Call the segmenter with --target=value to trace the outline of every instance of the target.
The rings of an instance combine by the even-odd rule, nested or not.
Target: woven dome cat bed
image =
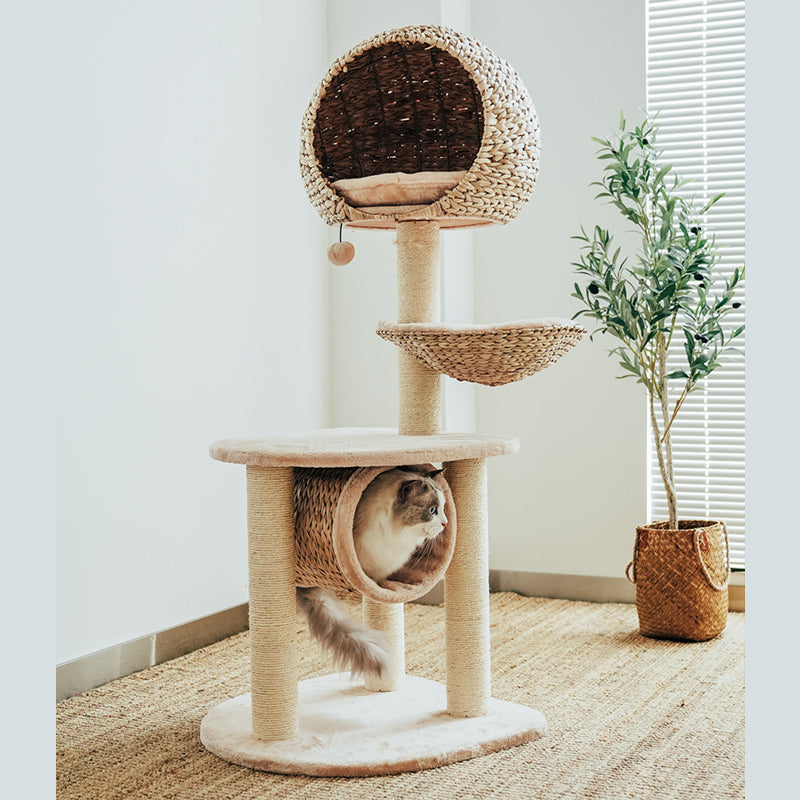
[[[475,39],[439,26],[412,26],[381,33],[357,45],[333,63],[312,98],[302,122],[301,173],[311,203],[328,224],[344,223],[356,227],[392,228],[400,220],[437,220],[442,228],[509,222],[531,196],[537,175],[540,146],[538,121],[529,93],[512,67]]]
[[[551,365],[579,342],[586,333],[586,329],[567,320],[555,319],[542,319],[485,325],[464,325],[417,323],[380,323],[376,331],[378,335],[410,352],[430,367],[457,380],[497,386],[520,380]]]
[[[329,589],[355,591],[375,601],[398,603],[417,599],[429,591],[443,576],[452,559],[456,535],[456,514],[451,491],[443,475],[433,478],[443,490],[445,497],[445,512],[448,522],[443,532],[399,571],[390,576],[395,588],[383,588],[364,573],[358,560],[353,541],[353,522],[357,505],[365,489],[375,477],[394,467],[367,467],[363,468],[296,468],[294,485],[295,537],[297,561],[296,584],[302,587],[320,586]]]

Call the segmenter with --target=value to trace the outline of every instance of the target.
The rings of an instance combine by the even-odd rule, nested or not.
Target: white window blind
[[[718,193],[726,194],[701,220],[708,233],[714,233],[723,253],[719,271],[728,274],[744,264],[745,236],[745,101],[745,0],[647,0],[647,111],[659,115],[659,146],[663,151],[664,163],[673,163],[677,174],[692,181],[683,189],[685,196],[694,196],[700,208]],[[732,355],[688,398],[672,428],[676,492],[679,518],[724,520],[728,528],[733,568],[745,568],[745,370],[743,357]],[[650,466],[650,518],[665,520],[668,516],[666,497],[652,446]],[[744,289],[741,283],[737,298],[743,307],[726,318],[733,327],[744,323]],[[744,334],[733,345],[744,351]]]

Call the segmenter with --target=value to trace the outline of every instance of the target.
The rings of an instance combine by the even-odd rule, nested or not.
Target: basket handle
[[[702,557],[700,545],[700,539],[701,529],[695,530],[693,538],[695,551],[704,575],[707,581],[712,588],[718,591],[722,591],[727,585],[731,574],[729,544],[727,529],[725,523],[721,522],[724,533],[726,549],[726,557],[727,573],[725,578],[721,584],[717,584],[712,578]]]
[[[636,585],[637,579],[637,562],[640,546],[646,545],[646,533],[640,533],[638,527],[634,542],[633,557],[626,567],[625,571],[625,575],[629,582]]]

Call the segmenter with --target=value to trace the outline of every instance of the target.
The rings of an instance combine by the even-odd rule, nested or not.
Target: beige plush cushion
[[[415,206],[432,204],[460,182],[466,174],[465,170],[447,172],[387,173],[362,178],[340,179],[331,184],[350,206],[360,208],[390,206]]]

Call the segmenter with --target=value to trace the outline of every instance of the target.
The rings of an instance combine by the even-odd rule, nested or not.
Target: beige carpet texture
[[[205,750],[198,736],[203,715],[221,702],[249,691],[249,641],[247,632],[57,704],[57,797],[61,800],[177,800],[301,800],[330,797],[339,800],[489,798],[692,800],[744,798],[744,614],[730,613],[725,633],[708,642],[686,643],[648,639],[639,634],[635,606],[529,598],[510,593],[491,594],[492,696],[540,710],[547,719],[548,731],[544,738],[485,756],[419,772],[372,778],[316,778],[278,775],[231,765]],[[440,607],[406,604],[407,673],[444,682],[444,612]],[[331,670],[298,621],[301,678],[322,676]]]

